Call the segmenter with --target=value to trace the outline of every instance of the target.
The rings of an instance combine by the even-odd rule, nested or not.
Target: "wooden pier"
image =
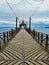
[[[0,65],[49,65],[49,50],[45,50],[45,47],[42,44],[40,44],[39,39],[40,36],[42,36],[41,33],[40,34],[38,33],[38,36],[36,31],[36,35],[35,34],[32,35],[32,33],[34,33],[35,31],[31,33],[31,32],[29,31],[28,30],[26,31],[25,29],[22,29],[17,33],[17,35],[15,34],[15,37],[13,37],[13,35],[12,35],[13,39],[12,39],[8,43],[6,43],[6,45],[5,44],[3,48],[1,47],[1,49],[0,49],[1,51],[0,51]],[[42,43],[42,41],[43,39],[40,38],[41,39],[41,43]],[[48,39],[47,39],[46,43],[47,43]],[[30,32],[28,33],[28,32]],[[27,31],[28,31],[28,32]],[[30,33],[30,34],[29,33]],[[39,35],[40,35],[40,36]],[[46,36],[47,37],[47,36]],[[37,41],[38,40],[38,41]]]
[[[49,35],[47,34],[39,32],[34,29],[34,30],[31,30],[32,24],[34,24],[32,22],[34,22],[34,18],[36,19],[36,16],[35,17],[33,17],[36,12],[42,4],[42,3],[44,3],[44,0],[43,1],[38,1],[39,5],[37,4],[37,2],[35,3],[36,0],[34,1],[34,3],[32,3],[27,0],[25,1],[26,0],[20,1],[20,2],[14,4],[14,3],[11,2],[9,1],[9,2],[7,0],[5,0],[6,4],[8,5],[12,12],[13,12],[14,15],[13,17],[11,17],[11,15],[10,16],[8,14],[10,13],[7,12],[7,13],[1,13],[3,15],[3,14],[6,15],[7,17],[5,18],[5,17],[4,18],[1,16],[2,18],[1,19],[4,19],[5,18],[5,21],[7,20],[7,23],[8,23],[8,21],[10,21],[12,22],[15,21],[15,18],[16,18],[16,26],[15,29],[12,29],[10,31],[7,31],[0,33],[0,65],[49,65]],[[28,11],[28,14],[30,14],[27,16],[27,13],[25,13],[25,9],[24,8],[26,8],[26,12]],[[37,6],[34,8],[35,4],[39,6]],[[10,20],[8,20],[8,18],[7,17],[11,18]],[[20,7],[21,9],[17,8],[17,7]],[[32,11],[32,14],[31,13],[29,13],[29,11],[31,12]],[[32,4],[34,5],[33,7],[31,7],[32,6]],[[27,20],[28,18],[29,17],[29,21]],[[22,18],[21,18],[21,14],[22,14]],[[21,19],[25,19],[21,21]],[[6,24],[4,22],[1,23]],[[25,7],[24,6],[23,4],[25,4]],[[31,11],[29,10],[30,7]],[[2,2],[1,2],[1,5],[2,5]],[[21,10],[18,12],[18,10]],[[19,6],[17,6],[19,4]],[[23,7],[21,7],[23,5]],[[29,8],[27,8],[28,6]],[[20,16],[18,14],[20,14]],[[19,17],[17,17],[18,15]],[[33,17],[33,20],[32,17]],[[26,6],[27,5],[27,7]],[[34,9],[32,10],[32,9]],[[41,11],[43,11],[41,10]],[[17,11],[17,13],[16,12]],[[20,12],[22,12],[20,13]],[[26,16],[25,15],[26,14]],[[38,15],[36,14],[36,15]],[[14,18],[12,19],[12,18]],[[18,19],[19,18],[19,20]],[[31,21],[33,21],[31,22]],[[15,1],[16,2],[16,1]],[[24,1],[24,2],[23,2]],[[32,1],[33,2],[33,1]],[[5,3],[4,3],[5,4]],[[28,4],[28,5],[27,4]],[[20,6],[21,5],[21,6]],[[17,7],[16,6],[17,6]],[[6,8],[6,7],[5,7]],[[15,7],[15,8],[14,7]],[[23,8],[24,7],[24,8]],[[13,8],[14,8],[14,9]],[[28,9],[28,10],[27,9]],[[3,10],[4,11],[4,10]],[[29,11],[28,11],[29,10]],[[34,11],[33,10],[34,10]],[[40,12],[41,13],[41,12]],[[45,15],[45,14],[44,14]],[[7,16],[8,15],[8,16]],[[29,16],[30,16],[30,17]],[[7,18],[7,19],[6,19]],[[31,20],[32,19],[32,20]],[[26,20],[26,21],[25,21]]]

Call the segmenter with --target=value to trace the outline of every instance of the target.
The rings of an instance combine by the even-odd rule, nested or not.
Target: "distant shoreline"
[[[45,28],[49,28],[49,27],[45,27]]]

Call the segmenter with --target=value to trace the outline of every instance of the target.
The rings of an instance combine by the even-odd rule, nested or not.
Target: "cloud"
[[[19,21],[21,19],[22,20],[22,19],[27,19],[28,20],[29,18],[33,13],[37,6],[39,6],[40,3],[41,3],[41,0],[7,0],[10,3],[13,3],[9,5],[11,6],[16,14],[19,17]],[[49,23],[49,19],[48,18],[49,18],[49,0],[44,0],[43,4],[39,8],[35,14],[32,18],[34,23],[35,22],[35,23],[39,23],[41,21],[45,23]],[[15,19],[16,18],[6,3],[5,0],[0,0],[0,25],[2,21],[3,24],[4,22],[8,24],[15,24],[15,22],[14,23],[11,22],[15,21]],[[19,4],[17,4],[18,2]],[[17,5],[16,4],[17,4]]]
[[[49,24],[49,18],[35,18],[37,19],[33,18],[32,21],[32,23],[38,24],[36,23],[42,23]]]
[[[4,24],[15,25],[16,23],[15,22],[5,21],[0,21],[0,24]]]

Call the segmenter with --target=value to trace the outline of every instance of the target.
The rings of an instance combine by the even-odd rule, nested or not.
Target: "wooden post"
[[[41,33],[41,44],[42,46],[43,38],[43,33]]]
[[[27,21],[26,23],[26,30],[27,28]]]
[[[38,43],[39,41],[39,31],[38,33]]]
[[[37,30],[36,32],[36,39],[37,37]]]
[[[48,43],[48,35],[46,35],[46,49],[47,51]]]
[[[5,45],[6,40],[5,36],[5,32],[3,33],[4,45]]]
[[[9,40],[11,40],[12,34],[11,30],[10,32],[9,30]]]
[[[19,29],[20,27],[20,21],[19,23]]]
[[[33,31],[33,38],[35,38],[35,28]]]
[[[13,29],[11,29],[12,37],[13,39]]]
[[[1,50],[1,40],[0,42],[0,52]]]
[[[8,31],[7,33],[7,43],[8,41]]]
[[[17,28],[17,24],[18,20],[17,22],[18,18],[17,16],[16,18],[16,30]]]
[[[10,35],[10,30],[9,33],[9,41],[10,39],[11,36]]]
[[[31,30],[31,16],[29,19],[29,30]]]

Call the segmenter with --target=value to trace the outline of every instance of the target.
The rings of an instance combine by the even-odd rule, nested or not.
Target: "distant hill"
[[[36,23],[32,23],[32,27],[39,28],[44,27],[45,28],[49,28],[49,24],[46,24],[41,22],[39,23],[34,24]],[[0,27],[14,27],[16,26],[12,24],[2,23],[1,25],[0,23]]]
[[[36,24],[32,23],[32,27],[40,27],[49,28],[49,24],[42,23],[38,23]]]
[[[14,25],[5,23],[1,23],[3,24],[0,24],[0,27],[16,27]]]

